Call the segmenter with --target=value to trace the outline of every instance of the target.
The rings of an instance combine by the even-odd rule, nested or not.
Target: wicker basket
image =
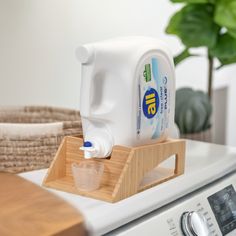
[[[79,111],[48,107],[31,107],[7,108],[0,109],[0,171],[12,172],[16,173],[26,171],[50,167],[49,166],[64,136],[70,135],[71,136],[77,136],[82,134],[82,128]]]

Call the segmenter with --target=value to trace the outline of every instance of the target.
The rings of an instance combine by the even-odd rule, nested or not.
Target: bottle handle
[[[93,61],[94,55],[94,51],[92,47],[90,46],[81,46],[77,48],[76,52],[76,56],[78,60],[82,63],[82,78],[80,94],[80,111],[81,115],[85,117],[89,117],[90,116],[91,98],[91,86],[93,78],[93,64],[89,62]]]
[[[91,95],[91,91],[93,76],[93,66],[91,65],[87,65],[89,66],[83,66],[82,69],[82,76],[83,78],[81,82],[80,99],[80,110],[81,116],[85,117],[89,117],[91,114]]]

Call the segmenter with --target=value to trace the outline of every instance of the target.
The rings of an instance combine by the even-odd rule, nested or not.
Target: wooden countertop
[[[0,235],[3,236],[8,235],[12,236],[16,235],[19,236],[23,235],[25,236],[50,235],[83,236],[87,234],[83,223],[83,218],[77,209],[74,208],[63,200],[53,194],[34,184],[18,176],[12,174],[0,173]]]

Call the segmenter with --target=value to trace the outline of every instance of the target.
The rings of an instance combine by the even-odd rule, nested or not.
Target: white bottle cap
[[[85,139],[84,146],[80,148],[80,149],[84,151],[84,157],[87,159],[96,157],[99,158],[105,158],[109,156],[111,154],[113,145],[113,140],[109,132],[105,129],[93,129],[92,132],[87,132],[85,135]]]

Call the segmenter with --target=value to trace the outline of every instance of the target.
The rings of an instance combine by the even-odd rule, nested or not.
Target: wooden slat
[[[74,185],[74,181],[72,177],[71,165],[73,162],[78,163],[85,160],[83,156],[83,152],[79,149],[83,144],[82,138],[68,137],[64,141],[65,147],[61,149],[59,153],[58,152],[54,160],[62,159],[63,171],[64,174],[59,176],[54,176],[57,171],[58,165],[52,165],[49,170],[49,173],[44,182],[45,186],[47,186],[65,191],[111,202],[115,202],[123,199],[175,177],[183,173],[185,165],[185,140],[168,140],[162,143],[158,143],[132,148],[120,146],[114,146],[111,157],[107,159],[96,158],[92,160],[95,162],[102,162],[104,165],[104,172],[101,181],[101,185],[99,189],[89,192],[85,192],[77,190]],[[165,160],[176,154],[175,170],[167,171],[168,175],[155,180],[151,179],[149,183],[141,182],[145,175],[156,167]]]
[[[95,191],[87,192],[80,191],[76,189],[74,185],[72,180],[68,179],[68,177],[64,177],[64,178],[56,180],[57,181],[48,182],[46,186],[49,187],[59,190],[61,190],[72,193],[81,195],[82,196],[91,197],[100,200],[104,200],[110,202],[112,201],[111,197],[112,190],[111,186],[103,185],[102,187]]]
[[[55,180],[64,176],[65,176],[66,172],[65,168],[66,160],[66,137],[62,142],[56,154],[57,159],[55,157],[51,164],[50,169],[50,171],[48,171],[43,181],[44,184],[45,182]]]

